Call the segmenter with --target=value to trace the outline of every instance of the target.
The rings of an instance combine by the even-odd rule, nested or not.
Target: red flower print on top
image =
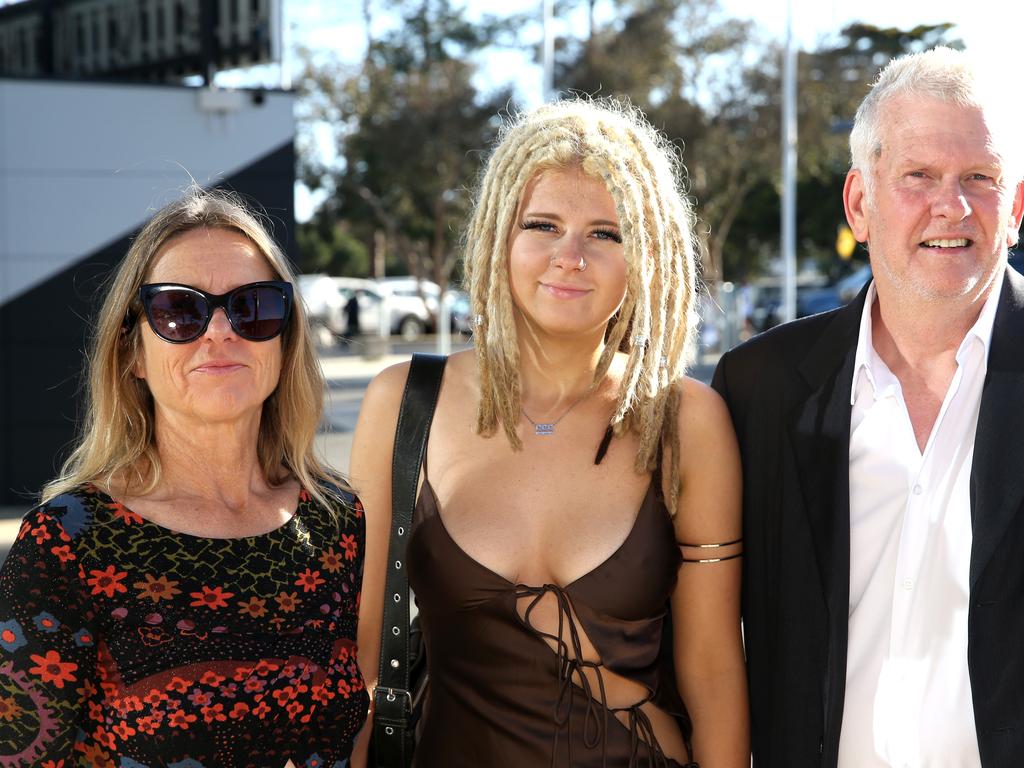
[[[320,554],[320,561],[324,569],[329,573],[336,573],[341,570],[343,566],[343,562],[339,553],[335,552],[334,547]]]
[[[191,592],[189,595],[195,599],[191,604],[192,607],[201,607],[206,606],[212,610],[216,610],[227,606],[227,599],[233,597],[234,593],[228,592],[219,586],[212,589],[204,585],[201,592]]]
[[[226,680],[226,677],[222,676],[211,670],[207,670],[199,680],[200,683],[213,687],[217,687]]]
[[[163,574],[158,578],[150,574],[144,574],[144,581],[137,581],[132,586],[139,591],[139,599],[147,598],[157,603],[161,600],[172,601],[173,597],[182,593],[176,588],[180,581],[170,580]]]
[[[69,545],[63,544],[64,545],[53,546],[50,551],[53,554],[59,558],[62,563],[65,563],[76,559],[76,555],[72,553]]]
[[[139,524],[143,524],[143,519],[138,515],[118,502],[114,502],[106,506],[112,510],[117,518],[123,520],[126,525]]]
[[[10,722],[17,719],[22,713],[22,708],[17,704],[13,697],[0,697],[0,719]]]
[[[65,683],[77,680],[73,672],[79,668],[75,662],[63,662],[58,652],[54,650],[50,650],[43,656],[32,654],[31,659],[38,665],[30,668],[29,672],[40,677],[44,683],[52,683],[55,687],[63,689]]]
[[[102,594],[109,598],[114,597],[115,593],[122,593],[127,592],[127,587],[120,582],[127,577],[127,572],[123,571],[117,571],[114,565],[109,565],[104,571],[94,570],[90,570],[91,578],[87,579],[87,584],[92,587],[91,595],[97,595]]]
[[[168,720],[169,725],[176,728],[187,729],[190,725],[198,719],[197,715],[191,714],[179,709],[171,713]]]
[[[266,614],[266,600],[252,596],[248,601],[238,601],[239,614],[246,614],[254,618],[259,618]]]
[[[355,536],[347,534],[342,534],[341,545],[344,549],[345,557],[348,560],[353,560],[356,558],[358,551],[358,545],[356,541]]]
[[[52,538],[48,530],[42,525],[30,530],[31,535],[35,538],[37,545],[43,545],[44,542]]]
[[[297,596],[297,592],[290,593],[282,591],[275,599],[281,611],[288,613],[293,612],[303,601]]]
[[[310,568],[306,568],[304,572],[300,574],[298,578],[295,582],[295,586],[301,586],[304,592],[315,592],[319,586],[325,583],[325,579],[321,578],[320,571],[314,571]]]
[[[192,680],[186,680],[175,675],[170,682],[166,685],[166,689],[184,694],[192,684]]]
[[[101,744],[91,744],[87,746],[80,744],[76,744],[76,748],[82,751],[82,760],[85,765],[92,766],[112,767],[113,763],[108,753],[102,749]]]

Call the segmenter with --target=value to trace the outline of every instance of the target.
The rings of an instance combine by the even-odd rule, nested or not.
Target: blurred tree
[[[778,250],[781,147],[781,52],[779,44],[763,40],[750,23],[726,18],[716,0],[608,0],[616,11],[602,28],[587,28],[585,37],[560,41],[556,85],[561,90],[628,98],[685,151],[689,190],[697,202],[706,248],[705,277],[741,280],[761,272]],[[949,37],[953,24],[923,25],[910,30],[884,29],[858,23],[844,28],[835,42],[799,55],[798,116],[799,123],[798,188],[798,233],[800,254],[816,258],[827,271],[839,267],[834,251],[836,227],[843,218],[841,192],[848,165],[848,134],[856,107],[880,68],[893,56],[942,44],[961,46]],[[585,3],[593,20],[595,0],[563,0],[570,7]]]
[[[954,24],[920,25],[912,29],[882,28],[854,22],[842,29],[834,42],[820,46],[816,51],[801,54],[799,62],[800,138],[798,206],[798,239],[800,252],[815,259],[823,271],[830,275],[857,267],[839,260],[835,250],[835,235],[838,225],[844,222],[842,188],[850,164],[849,135],[856,110],[880,70],[891,58],[944,45],[963,49],[963,43],[953,35]],[[862,248],[857,250],[861,259],[866,255]]]
[[[318,212],[311,220],[298,226],[297,237],[300,255],[299,268],[304,273],[326,273],[331,275],[360,277],[371,273],[370,254],[365,244],[351,233],[351,228],[347,222],[337,220]]]
[[[385,34],[369,39],[365,59],[356,66],[307,53],[300,102],[300,177],[312,190],[325,193],[314,219],[299,231],[303,265],[340,274],[413,273],[446,285],[456,266],[457,241],[469,206],[468,191],[512,95],[508,90],[485,95],[474,83],[476,54],[495,46],[518,46],[526,15],[468,21],[453,0],[361,0],[369,31],[373,13],[386,13],[398,22]],[[781,52],[778,44],[764,39],[750,22],[727,18],[716,0],[557,0],[556,14],[585,14],[586,22],[556,42],[555,86],[559,91],[618,97],[637,105],[685,154],[687,192],[695,197],[706,254],[705,279],[742,280],[762,272],[778,251],[779,225]],[[843,219],[841,193],[848,162],[848,133],[856,107],[881,66],[893,56],[942,44],[958,45],[950,24],[926,25],[909,30],[884,29],[858,23],[845,27],[835,39],[799,56],[798,250],[801,256],[813,256],[827,272],[845,268],[834,256],[836,227]],[[327,140],[336,156],[327,160],[319,148]]]
[[[496,117],[512,97],[509,90],[484,95],[475,87],[473,55],[488,45],[499,43],[517,29],[516,18],[489,18],[471,24],[450,0],[391,0],[374,6],[400,19],[398,26],[377,39],[371,39],[362,66],[346,66],[334,60],[319,62],[307,55],[302,87],[306,123],[329,125],[338,160],[332,164],[307,155],[300,178],[313,190],[323,190],[328,196],[318,212],[320,237],[338,230],[338,221],[374,255],[376,274],[386,253],[389,273],[399,261],[406,272],[446,285],[455,266],[457,241],[469,203],[467,189],[479,170],[479,152],[491,143],[498,125]],[[373,6],[364,0],[364,13],[369,15]]]

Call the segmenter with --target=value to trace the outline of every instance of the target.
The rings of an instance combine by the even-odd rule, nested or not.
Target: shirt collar
[[[871,281],[866,295],[861,317],[854,366],[853,380],[851,390],[851,405],[855,405],[858,386],[863,376],[870,383],[876,398],[883,395],[880,389],[886,389],[889,383],[888,378],[895,378],[875,352],[872,339],[872,309],[877,297],[875,282]],[[981,366],[986,367],[990,347],[995,316],[1003,287],[1005,269],[993,278],[995,282],[975,323],[967,333],[958,348],[956,356],[958,364],[963,364],[966,353],[975,341],[980,342],[982,351]]]

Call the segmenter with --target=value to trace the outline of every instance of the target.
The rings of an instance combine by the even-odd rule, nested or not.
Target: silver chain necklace
[[[556,426],[578,405],[590,395],[594,390],[593,386],[578,399],[570,405],[563,414],[553,421],[549,422],[538,422],[531,418],[524,408],[521,407],[522,415],[534,426],[534,432],[536,436],[549,436],[554,434]]]

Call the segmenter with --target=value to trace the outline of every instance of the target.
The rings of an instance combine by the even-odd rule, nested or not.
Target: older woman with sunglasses
[[[295,303],[288,263],[258,219],[233,196],[196,189],[160,211],[142,230],[118,269],[99,314],[88,370],[88,409],[81,440],[59,477],[44,489],[41,505],[30,512],[0,574],[0,765],[192,766],[336,765],[345,761],[368,706],[354,644],[364,536],[361,505],[343,482],[314,456],[313,442],[321,414],[323,385],[301,305]]]

